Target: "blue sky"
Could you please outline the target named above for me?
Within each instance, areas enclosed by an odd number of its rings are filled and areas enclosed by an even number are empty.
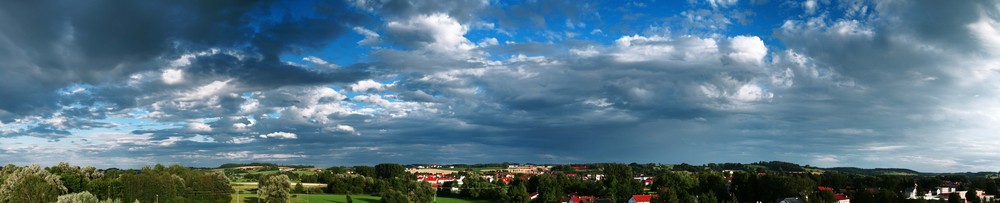
[[[994,171],[1000,164],[1000,103],[1000,5],[991,1],[742,0],[633,1],[491,1],[350,0],[346,1],[84,1],[0,2],[0,90],[0,162],[49,165],[61,162],[102,167],[135,167],[157,163],[208,166],[236,162],[270,162],[333,166],[388,162],[440,164],[498,162],[571,163],[594,162],[716,163],[779,160],[819,166],[898,167],[927,171]]]

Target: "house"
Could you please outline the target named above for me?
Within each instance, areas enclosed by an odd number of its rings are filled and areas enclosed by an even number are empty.
[[[628,201],[628,203],[650,203],[654,197],[654,195],[633,195]]]
[[[530,200],[534,200],[538,198],[539,194],[538,192],[534,192],[530,194],[529,197]]]
[[[802,198],[794,197],[790,197],[788,198],[780,199],[776,202],[779,203],[805,203],[805,202]]]
[[[837,199],[837,203],[850,203],[850,199],[844,194],[835,194],[835,198]]]
[[[291,171],[295,170],[295,168],[287,167],[279,167],[277,168],[281,171]]]
[[[596,199],[595,198],[594,196],[581,196],[571,195],[563,198],[561,202],[564,203],[594,203]]]

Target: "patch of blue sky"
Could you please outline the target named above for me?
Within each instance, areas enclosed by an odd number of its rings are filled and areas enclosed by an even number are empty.
[[[281,118],[282,114],[280,111],[274,111],[276,112],[267,113],[262,116],[262,118],[266,118],[277,119]]]

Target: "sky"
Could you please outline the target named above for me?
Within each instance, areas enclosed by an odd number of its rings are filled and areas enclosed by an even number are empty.
[[[685,0],[681,1],[469,0],[430,1],[418,0],[246,1],[239,0],[121,1],[42,0],[38,1],[0,1],[0,163],[52,165],[59,162],[100,167],[134,168],[158,163],[210,167],[225,163],[270,162],[321,166],[393,163],[481,163],[502,162],[568,164],[593,162],[684,163],[692,164],[780,160],[823,167],[897,167],[929,172],[996,171],[1000,166],[1000,10],[998,1],[850,0]]]

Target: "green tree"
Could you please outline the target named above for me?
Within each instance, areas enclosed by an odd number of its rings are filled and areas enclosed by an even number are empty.
[[[375,167],[360,165],[358,166],[353,167],[354,174],[363,175],[361,176],[370,177],[376,177]]]
[[[229,185],[229,180],[223,173],[217,172],[205,173],[199,172],[188,173],[186,179],[189,183],[188,193],[186,195],[190,200],[195,201],[222,202],[230,202],[232,198],[232,194],[236,191]]]
[[[812,203],[833,203],[837,202],[835,195],[831,191],[823,190],[824,191],[819,191],[812,194],[808,200]]]
[[[41,202],[56,202],[59,195],[66,193],[67,189],[62,184],[59,176],[42,169],[37,165],[33,165],[17,169],[16,171],[7,176],[0,188],[0,202],[18,203],[22,202],[26,203]]]
[[[474,199],[478,199],[483,197],[487,195],[487,190],[493,187],[488,180],[478,176],[472,175],[474,176],[469,176],[463,179],[463,183],[460,187],[461,191],[461,195],[470,198]]]
[[[381,196],[380,203],[408,203],[409,201],[406,196],[406,195],[399,191],[398,191],[390,189],[382,192]]]
[[[540,197],[539,197],[543,203],[560,202],[562,197],[566,195],[561,184],[554,175],[546,174],[538,176],[538,187],[537,192],[539,193]]]
[[[435,190],[430,183],[421,181],[413,184],[414,189],[413,190],[413,194],[411,200],[416,203],[429,203],[434,200]]]
[[[698,196],[698,202],[701,203],[715,203],[719,202],[717,197],[715,193],[713,192],[708,192]]]
[[[633,179],[634,175],[633,171],[630,166],[618,163],[613,163],[605,166],[604,169],[605,178],[603,180],[603,184],[606,189],[605,194],[611,198],[612,202],[623,202],[628,200],[633,195],[642,192],[642,186],[640,182]]]
[[[951,193],[948,197],[948,202],[951,203],[964,203],[964,201],[962,199],[961,194],[960,196],[957,192],[955,193]]]
[[[502,202],[507,203],[526,203],[530,201],[530,195],[527,191],[526,187],[522,184],[518,184],[514,186],[509,188],[508,188],[507,192],[504,196],[504,198]]]
[[[376,177],[380,179],[403,178],[404,178],[407,173],[405,169],[402,165],[398,164],[386,163],[382,163],[384,164],[379,164],[375,166]]]
[[[68,194],[59,196],[57,199],[56,203],[98,203],[99,201],[97,197],[92,194],[88,192],[84,191],[84,192]]]
[[[971,187],[970,187],[968,191],[967,193],[966,191],[965,197],[968,203],[978,203],[980,202],[979,198],[976,193],[975,188]]]
[[[300,194],[305,192],[305,190],[301,182],[297,182],[293,190],[292,189],[292,193],[298,193]]]
[[[290,181],[287,175],[266,175],[259,180],[258,185],[258,193],[266,202],[283,203],[288,201],[290,196]]]
[[[97,202],[99,203],[121,203],[123,202],[119,199],[107,199],[103,200]]]
[[[138,200],[142,202],[154,202],[158,200],[162,203],[176,199],[184,199],[181,195],[185,193],[185,181],[180,176],[172,174],[162,165],[157,165],[156,168],[145,167],[137,173],[132,170],[127,171],[118,178],[121,182],[122,186],[121,196],[125,201],[134,200]]]
[[[657,203],[679,203],[680,201],[676,192],[675,192],[671,189],[664,187],[657,190],[658,196],[657,196],[653,198],[652,202]]]

